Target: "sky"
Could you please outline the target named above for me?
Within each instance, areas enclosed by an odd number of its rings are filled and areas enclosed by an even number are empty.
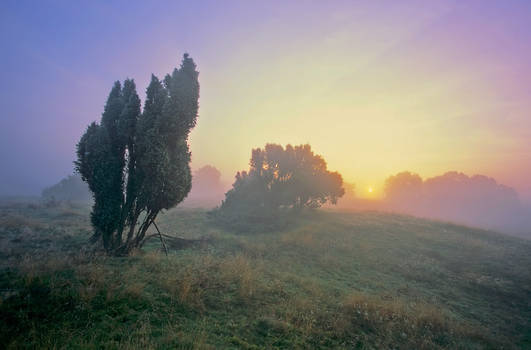
[[[340,171],[345,181],[355,183],[360,196],[380,196],[385,177],[407,169],[428,178],[454,169],[470,175],[482,173],[516,189],[524,200],[531,201],[531,1],[420,1],[101,1],[4,1],[0,2],[0,195],[34,195],[72,172],[76,144],[90,122],[100,119],[106,98],[114,81],[134,78],[143,101],[151,73],[161,77],[178,66],[183,53],[189,52],[199,67],[201,92],[198,123],[191,136],[192,166],[215,165],[229,184],[236,171],[248,168],[251,149],[270,143],[308,144],[328,162],[329,169]]]

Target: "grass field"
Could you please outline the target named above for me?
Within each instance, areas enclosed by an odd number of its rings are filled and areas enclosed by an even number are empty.
[[[165,233],[187,238],[210,237],[208,243],[170,253],[167,258],[160,250],[160,242],[153,240],[141,251],[128,258],[110,258],[96,253],[86,243],[90,235],[88,207],[68,205],[47,208],[38,204],[11,202],[0,206],[0,343],[9,348],[87,348],[268,349],[272,348],[419,349],[492,349],[531,348],[531,241],[476,229],[404,216],[373,212],[343,213],[323,210],[305,213],[284,230],[249,235],[233,233],[215,226],[205,210],[171,210],[159,218],[159,226]]]

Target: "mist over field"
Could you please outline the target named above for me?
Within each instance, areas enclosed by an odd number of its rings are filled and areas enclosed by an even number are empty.
[[[0,2],[0,106],[0,347],[11,349],[531,349],[531,3],[517,0],[295,1],[90,1],[6,1]]]
[[[379,211],[399,213],[457,223],[519,236],[531,239],[531,207],[523,202],[515,190],[499,183],[494,179],[483,175],[468,176],[459,172],[452,171],[441,175],[423,180],[419,175],[408,172],[402,172],[387,178],[384,197],[377,199],[367,199],[356,194],[356,184],[345,184],[346,194],[335,204],[327,207],[333,209],[361,211]],[[206,165],[194,171],[191,191],[181,205],[187,208],[200,208],[211,209],[221,205],[226,192],[230,189],[230,184],[223,182],[220,171],[212,165]],[[72,182],[68,187],[65,183],[66,179],[54,186],[46,188],[41,195],[44,199],[53,197],[59,200],[68,200],[79,201],[90,200],[88,189],[77,176],[72,176]]]
[[[361,199],[356,197],[355,186],[338,204],[337,208],[359,210],[376,210],[401,213],[451,222],[503,232],[531,238],[531,207],[522,201],[515,190],[502,184],[497,183],[495,179],[482,175],[469,176],[459,172],[452,171],[439,176],[428,178],[423,180],[419,175],[408,172],[403,172],[388,178],[385,189],[386,193],[384,198],[378,199]]]

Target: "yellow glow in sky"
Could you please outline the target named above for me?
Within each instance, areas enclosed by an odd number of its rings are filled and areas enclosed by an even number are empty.
[[[236,47],[231,56],[219,58],[216,66],[201,65],[201,106],[198,124],[192,135],[193,166],[211,164],[219,168],[227,182],[231,182],[236,171],[247,168],[252,148],[263,147],[266,143],[295,144],[309,143],[314,151],[324,157],[330,169],[339,171],[347,182],[355,183],[358,189],[382,185],[386,177],[406,169],[426,177],[439,175],[452,169],[470,174],[481,173],[495,177],[501,182],[520,189],[530,187],[526,176],[531,174],[531,159],[528,135],[523,132],[530,104],[519,100],[508,103],[499,97],[502,87],[509,88],[507,81],[495,85],[494,79],[503,80],[503,70],[487,61],[475,51],[466,47],[453,47],[452,35],[432,24],[438,17],[428,12],[417,15],[410,14],[407,21],[387,25],[385,16],[372,21],[340,19],[342,24],[320,32],[318,23],[302,38],[297,30],[278,33],[286,28],[265,27],[255,33],[254,41]],[[368,190],[356,192],[360,195],[376,194]],[[445,15],[438,8],[437,15]]]

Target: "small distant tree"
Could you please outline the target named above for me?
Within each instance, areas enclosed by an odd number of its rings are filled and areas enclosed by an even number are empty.
[[[283,208],[299,210],[303,208],[317,208],[328,202],[336,204],[338,199],[345,193],[341,175],[337,172],[328,172],[326,162],[322,157],[313,153],[309,144],[296,146],[288,145],[284,148],[280,145],[272,144],[267,144],[264,149],[258,148],[252,150],[249,171],[238,172],[232,188],[226,193],[226,197],[220,208],[221,213],[226,212],[239,213],[241,217],[247,214],[254,215],[273,215]]]
[[[194,186],[193,191],[205,192],[207,193],[218,192],[222,189],[221,174],[219,170],[215,167],[210,165],[205,165],[194,172],[193,184]]]
[[[190,207],[213,208],[220,204],[225,194],[226,189],[221,179],[221,174],[219,170],[213,166],[209,165],[201,167],[193,172],[192,189],[188,196],[182,205]]]
[[[405,171],[389,177],[388,177],[385,182],[384,188],[386,199],[391,202],[408,202],[418,200],[422,194],[423,181],[421,177],[417,174]]]
[[[130,79],[115,83],[106,102],[100,123],[92,122],[77,145],[76,169],[87,183],[94,199],[91,220],[94,231],[93,240],[101,240],[107,253],[119,255],[127,254],[134,248],[142,246],[146,238],[146,232],[161,210],[173,207],[183,200],[191,189],[190,154],[188,143],[188,135],[196,123],[199,93],[198,71],[192,59],[185,53],[180,67],[169,74],[161,81],[153,75],[149,84],[143,112],[134,81]]]
[[[72,174],[74,175],[69,175],[56,184],[46,188],[43,190],[41,195],[43,199],[48,200],[71,201],[89,201],[91,197],[90,193],[86,184],[82,181],[81,177],[77,174]]]

